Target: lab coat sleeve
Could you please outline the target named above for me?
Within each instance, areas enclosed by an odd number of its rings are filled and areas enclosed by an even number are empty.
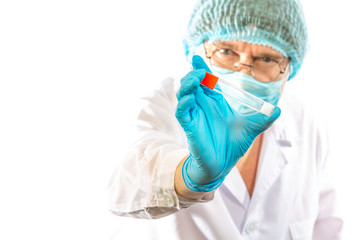
[[[323,127],[323,133],[318,135],[327,136],[322,138],[318,137],[318,145],[321,146],[323,151],[317,151],[326,153],[322,156],[318,156],[318,159],[323,159],[323,161],[320,161],[319,170],[319,210],[317,218],[314,227],[313,240],[321,240],[325,239],[332,240],[336,240],[341,239],[342,232],[343,226],[343,222],[339,208],[337,198],[337,194],[336,190],[333,185],[329,176],[329,164],[332,164],[331,156],[330,151],[327,134]]]
[[[213,195],[209,195],[201,199],[191,200],[179,197],[174,189],[174,176],[176,168],[180,161],[189,154],[185,135],[175,117],[175,110],[177,102],[174,85],[174,80],[169,78],[162,82],[161,88],[157,90],[151,95],[143,99],[142,108],[136,121],[134,134],[136,139],[134,144],[130,148],[111,178],[108,186],[109,204],[110,211],[117,215],[151,219],[165,216],[178,211],[199,202],[206,202],[212,199]]]

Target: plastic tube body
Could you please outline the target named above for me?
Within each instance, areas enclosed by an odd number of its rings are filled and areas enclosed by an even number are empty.
[[[221,79],[214,75],[207,72],[205,77],[200,84],[202,84],[217,92],[234,100],[240,103],[267,116],[271,116],[275,106],[267,102],[266,102],[259,98],[233,85],[228,81]],[[222,89],[227,91],[225,93],[220,90],[214,88],[219,80],[222,84]]]

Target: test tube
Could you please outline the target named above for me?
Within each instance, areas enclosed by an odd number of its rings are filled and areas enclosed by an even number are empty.
[[[242,104],[267,116],[271,116],[275,106],[255,96],[232,84],[228,81],[220,78],[214,75],[207,72],[205,78],[200,83],[217,92]],[[227,89],[226,93],[222,92],[222,91],[215,88],[218,81],[222,83],[222,89]]]

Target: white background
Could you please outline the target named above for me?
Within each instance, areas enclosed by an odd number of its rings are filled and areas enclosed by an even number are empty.
[[[0,1],[0,239],[109,239],[118,228],[121,220],[107,211],[106,200],[106,186],[113,170],[120,160],[129,135],[127,128],[136,114],[132,102],[149,93],[151,88],[169,74],[179,71],[184,61],[181,41],[194,0],[171,1],[167,0],[113,1],[78,0],[48,1],[8,1]],[[355,239],[359,237],[357,225],[360,208],[359,186],[360,181],[359,130],[359,80],[358,70],[360,37],[357,24],[360,20],[355,0],[332,1],[318,0],[303,0],[304,7],[309,28],[310,50],[302,70],[297,78],[288,83],[290,89],[294,90],[317,109],[330,127],[333,145],[334,161],[331,166],[332,177],[338,188],[343,212],[346,222],[346,239]]]

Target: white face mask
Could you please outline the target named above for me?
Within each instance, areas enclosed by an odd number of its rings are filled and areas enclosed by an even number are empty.
[[[286,78],[284,78],[275,82],[261,82],[250,76],[246,74],[240,72],[236,72],[218,67],[210,65],[210,68],[213,74],[231,83],[232,85],[252,94],[261,99],[276,106],[280,98],[281,90],[283,84]],[[228,97],[224,96],[227,101],[232,108],[241,114],[251,114],[256,113],[256,111]],[[218,85],[222,92],[227,93],[227,91],[231,91],[219,81]]]

